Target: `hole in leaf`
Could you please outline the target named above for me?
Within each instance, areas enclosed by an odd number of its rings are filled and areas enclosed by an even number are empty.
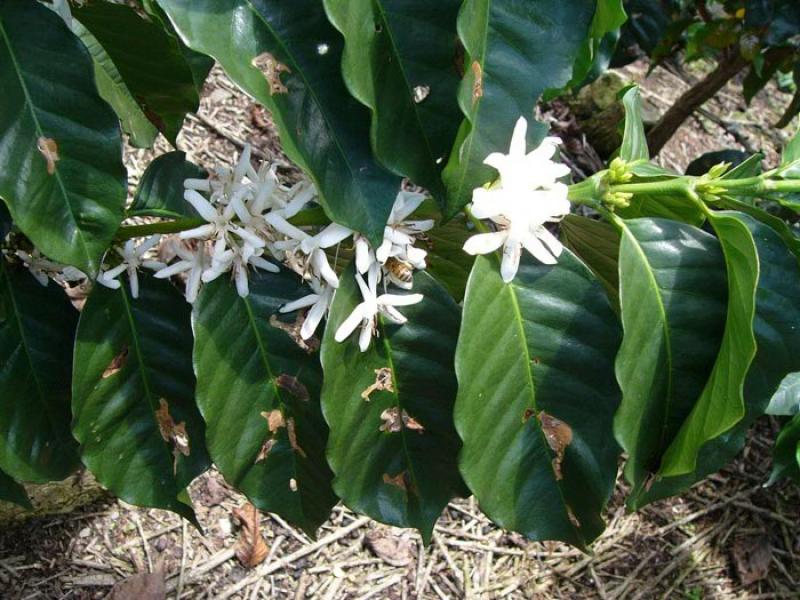
[[[273,55],[268,52],[263,52],[252,59],[251,64],[261,71],[268,83],[271,95],[288,93],[288,90],[281,80],[281,73],[291,73],[290,68],[277,60]]]

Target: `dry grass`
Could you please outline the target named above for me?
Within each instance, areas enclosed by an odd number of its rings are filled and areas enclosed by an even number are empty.
[[[496,528],[480,511],[474,499],[451,502],[436,527],[433,544],[424,549],[416,533],[388,528],[338,506],[313,542],[274,515],[262,515],[261,523],[270,554],[255,570],[242,567],[233,554],[238,532],[231,514],[245,499],[226,485],[215,471],[196,480],[190,489],[205,536],[169,512],[140,509],[109,499],[64,516],[44,517],[5,527],[0,537],[0,598],[104,598],[114,583],[140,572],[163,572],[171,598],[482,598],[588,598],[613,599],[684,598],[796,598],[800,566],[794,555],[800,551],[796,525],[800,520],[800,495],[797,488],[786,483],[766,490],[762,486],[770,469],[769,440],[775,435],[774,424],[764,421],[752,436],[747,450],[731,465],[680,498],[659,502],[635,514],[627,514],[623,505],[625,486],[621,482],[607,512],[609,525],[588,556],[559,543],[532,543]],[[181,148],[198,164],[230,163],[244,141],[254,143],[262,157],[286,163],[285,175],[294,172],[283,157],[269,120],[216,69],[208,85],[199,118],[191,117],[179,139]],[[699,119],[686,125],[662,156],[666,165],[681,168],[700,152],[734,145],[719,126]],[[774,113],[758,110],[738,117],[737,93],[729,90],[707,108],[729,121],[738,119],[748,135],[774,159],[780,139],[763,126]],[[768,548],[768,570],[763,578],[745,587],[734,565],[735,548]],[[669,100],[680,90],[670,75],[662,74],[645,81],[646,97]],[[133,184],[154,153],[130,149],[126,156]],[[376,553],[375,537],[396,551]],[[644,72],[635,64],[628,71],[640,77]],[[155,153],[169,150],[161,139]]]

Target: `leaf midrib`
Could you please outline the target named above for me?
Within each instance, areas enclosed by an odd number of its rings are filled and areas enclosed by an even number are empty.
[[[0,17],[0,31],[7,47],[20,87],[23,91],[29,111],[39,138],[45,137],[44,132],[38,118],[35,109],[35,105],[23,77],[21,68],[3,23],[3,19]],[[68,212],[72,220],[86,260],[90,262],[90,254],[72,206],[67,199],[69,195],[60,174],[60,170],[57,161],[53,164],[54,170],[53,174],[61,192],[64,203],[68,207]]]

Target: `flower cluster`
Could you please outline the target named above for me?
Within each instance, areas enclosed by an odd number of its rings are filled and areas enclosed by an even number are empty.
[[[484,162],[498,171],[501,177],[495,185],[474,189],[471,213],[477,219],[488,219],[496,224],[498,230],[473,236],[464,244],[464,251],[473,255],[490,253],[503,246],[501,276],[506,283],[511,282],[517,273],[523,248],[544,264],[554,264],[563,249],[561,243],[546,227],[546,223],[559,221],[570,212],[570,203],[567,198],[568,187],[557,180],[570,173],[568,166],[551,161],[560,142],[558,138],[546,137],[538,148],[526,154],[527,120],[521,116],[514,129],[508,154],[491,153]]]
[[[330,308],[339,280],[326,251],[352,238],[356,257],[356,279],[364,300],[337,332],[337,339],[345,339],[361,324],[360,348],[365,351],[376,328],[376,316],[381,313],[394,322],[402,323],[406,320],[394,307],[420,302],[420,294],[401,296],[388,293],[378,294],[381,282],[385,293],[389,283],[408,290],[413,284],[412,270],[425,268],[425,251],[414,246],[416,240],[434,225],[433,220],[407,220],[425,198],[419,193],[399,192],[385,229],[383,242],[374,249],[365,237],[342,225],[333,223],[321,229],[295,226],[291,221],[306,205],[316,201],[316,191],[309,181],[286,187],[279,182],[274,165],[264,164],[257,170],[250,164],[250,150],[247,146],[233,168],[216,168],[209,179],[186,179],[184,198],[206,223],[162,240],[159,236],[153,236],[136,245],[131,239],[113,251],[122,261],[113,266],[104,264],[97,282],[118,289],[120,275],[127,273],[133,297],[138,295],[138,270],[143,267],[153,269],[157,278],[181,277],[185,282],[185,297],[190,303],[195,301],[203,284],[229,272],[241,297],[249,295],[249,274],[256,269],[279,272],[277,261],[299,274],[307,283],[311,293],[282,307],[283,314],[308,308],[300,333],[302,339],[310,339]]]

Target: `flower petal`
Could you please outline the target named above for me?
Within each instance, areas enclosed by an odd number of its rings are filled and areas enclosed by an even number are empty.
[[[405,295],[390,294],[383,294],[377,298],[377,302],[379,305],[384,307],[389,306],[406,306],[416,304],[422,301],[424,297],[423,294],[418,293]]]
[[[550,252],[545,247],[536,235],[532,234],[523,239],[523,244],[526,250],[538,260],[542,263],[550,265],[556,264],[556,260]]]
[[[315,332],[326,312],[328,307],[326,299],[319,299],[311,308],[306,315],[306,316],[300,331],[301,338],[305,340],[309,339]]]
[[[498,231],[496,232],[484,233],[471,236],[464,244],[463,250],[470,255],[486,254],[497,250],[504,242],[508,236],[507,231]]]
[[[295,300],[287,303],[279,308],[279,312],[284,313],[294,312],[295,311],[313,305],[320,300],[320,295],[316,294],[310,294]]]
[[[366,352],[370,345],[372,338],[373,329],[371,322],[365,322],[362,326],[361,331],[359,335],[359,346],[361,353]]]
[[[509,149],[509,156],[521,157],[525,156],[526,152],[527,141],[526,138],[528,126],[527,120],[522,116],[520,116],[515,125],[513,132]]]
[[[503,256],[501,264],[501,277],[505,283],[511,282],[515,277],[518,270],[521,254],[522,247],[521,243],[512,239],[508,239],[505,244],[503,251]]]
[[[209,202],[203,196],[193,189],[187,189],[184,193],[184,199],[192,205],[202,218],[209,222],[213,220],[218,216],[217,212]]]
[[[361,303],[356,306],[350,315],[341,323],[336,332],[334,338],[337,342],[341,342],[348,338],[365,317],[366,309],[365,303]]]

